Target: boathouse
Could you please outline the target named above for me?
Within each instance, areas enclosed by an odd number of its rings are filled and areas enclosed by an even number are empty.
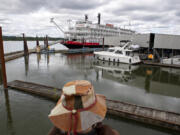
[[[119,46],[121,41],[126,40],[130,40],[134,43],[132,44],[136,44],[140,45],[141,49],[140,50],[141,53],[152,53],[157,57],[155,58],[159,59],[163,57],[169,57],[177,55],[180,55],[180,35],[173,35],[163,34],[149,33],[147,34],[142,34],[126,35],[122,35],[118,37],[105,37],[104,40],[104,44],[110,46]]]

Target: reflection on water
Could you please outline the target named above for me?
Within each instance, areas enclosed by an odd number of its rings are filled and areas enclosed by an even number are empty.
[[[29,55],[25,56],[24,55],[24,59],[25,69],[25,75],[28,76],[29,66]]]
[[[146,78],[145,79],[144,87],[146,91],[151,93],[163,95],[168,96],[176,97],[180,98],[180,73],[179,75],[180,70],[178,69],[167,68],[159,67],[141,66],[140,65],[139,69],[134,72],[135,75],[140,78],[142,77]]]
[[[39,53],[37,53],[37,62],[38,68],[39,70],[39,66],[41,58],[41,54]]]
[[[108,98],[145,106],[153,107],[164,110],[172,111],[180,113],[180,70],[167,68],[156,67],[141,65],[115,64],[112,62],[108,62],[96,61],[93,56],[93,54],[70,54],[66,55],[62,54],[32,54],[28,57],[24,57],[11,61],[6,64],[7,70],[8,82],[16,79],[28,81],[61,88],[68,81],[78,79],[85,79],[91,81],[97,93],[104,94]],[[7,123],[9,130],[12,129],[13,133],[19,134],[20,133],[26,133],[25,131],[21,131],[23,124],[26,123],[26,130],[28,126],[32,126],[34,128],[27,130],[32,134],[38,131],[38,127],[34,127],[34,123],[40,123],[39,127],[44,129],[37,134],[45,134],[52,126],[48,120],[47,115],[54,104],[40,98],[20,93],[21,92],[8,91],[12,94],[10,95],[11,107],[8,99],[9,96],[6,94],[5,102],[7,113],[9,124]],[[105,122],[110,124],[112,127],[116,127],[123,134],[131,134],[138,135],[145,132],[155,135],[161,135],[169,134],[149,128],[130,123],[107,118]],[[16,120],[18,119],[25,122],[24,123]],[[135,129],[129,132],[129,128]],[[124,128],[119,129],[120,125]],[[19,69],[15,71],[11,69]],[[50,107],[46,105],[50,103]],[[22,125],[18,127],[15,125]],[[21,113],[22,109],[24,113]],[[27,119],[27,113],[29,117]]]
[[[116,63],[110,62],[97,61],[93,63],[96,65],[95,66],[95,70],[97,67],[97,69],[102,71],[102,77],[105,78],[117,81],[123,83],[129,82],[130,81],[134,79],[132,72],[133,72],[133,71],[138,69],[139,65],[133,65]],[[95,73],[99,74],[98,72]]]
[[[3,83],[2,76],[1,63],[0,65],[0,85],[4,84]]]
[[[97,61],[95,63],[95,69],[101,70],[102,74],[102,77],[111,80],[116,81],[120,83],[126,84],[134,86],[141,88],[143,88],[149,93],[159,94],[162,95],[176,97],[180,98],[180,70],[178,69],[167,68],[155,67],[140,65],[135,65],[121,64],[109,62]],[[99,77],[99,74],[96,70],[96,72]],[[140,80],[142,80],[143,77],[144,83]],[[133,84],[129,83],[133,81],[134,82]],[[141,82],[142,83],[139,83],[137,82]]]
[[[175,69],[156,67],[141,65],[131,65],[118,63],[108,62],[96,61],[92,54],[65,54],[67,55],[59,54],[32,54],[26,58],[22,61],[23,58],[18,59],[7,63],[7,68],[8,80],[11,81],[17,79],[39,83],[56,87],[61,88],[67,81],[79,79],[83,79],[88,80],[92,82],[97,92],[106,96],[111,99],[119,100],[145,106],[153,107],[170,111],[180,112],[180,80],[179,69]],[[15,72],[10,69],[20,69]],[[25,69],[25,73],[20,72]]]
[[[8,90],[4,90],[5,104],[6,108],[7,120],[7,125],[8,131],[10,135],[15,135],[15,132],[13,124],[13,120],[11,112],[10,102],[9,99],[9,95]]]

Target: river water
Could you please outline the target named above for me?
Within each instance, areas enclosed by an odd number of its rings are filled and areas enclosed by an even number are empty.
[[[54,54],[32,54],[27,58],[22,57],[6,63],[7,77],[8,81],[19,80],[34,82],[60,88],[67,82],[73,80],[82,79],[89,80],[94,86],[96,93],[104,94],[108,99],[112,99],[149,107],[180,113],[180,70],[176,69],[139,65],[131,66],[124,64],[115,64],[107,62],[103,63],[94,59],[93,54],[63,54],[58,53]],[[1,87],[0,92],[0,134],[3,135],[45,135],[50,129],[52,125],[47,116],[52,108],[54,107],[55,103],[43,98],[12,90],[4,92]],[[177,133],[163,129],[120,118],[109,116],[107,116],[104,122],[111,126],[120,132],[121,135],[171,135]],[[8,46],[14,46],[11,44],[19,44],[16,42],[5,42],[6,47],[6,52],[11,52],[13,50],[8,50]],[[35,42],[31,42],[31,47],[34,47]],[[62,46],[58,48],[65,49]]]

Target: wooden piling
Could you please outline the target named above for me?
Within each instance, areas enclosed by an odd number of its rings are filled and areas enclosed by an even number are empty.
[[[36,36],[36,46],[39,47],[40,46],[38,36]]]
[[[2,29],[0,26],[0,61],[2,72],[3,85],[6,90],[7,87],[7,83],[6,70],[5,62],[4,55],[3,41],[2,36]]]
[[[23,36],[24,48],[24,55],[27,56],[29,54],[28,51],[27,41],[25,37],[25,34],[23,32]]]

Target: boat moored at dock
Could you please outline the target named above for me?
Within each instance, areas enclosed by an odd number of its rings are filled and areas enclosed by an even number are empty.
[[[137,64],[141,62],[141,61],[138,54],[134,52],[134,50],[129,46],[131,46],[131,42],[127,42],[124,46],[120,47],[114,47],[110,48],[106,51],[96,52],[94,52],[96,58],[100,60],[107,61],[122,63],[133,64]]]
[[[180,55],[175,56],[170,58],[163,58],[161,62],[163,64],[169,64],[180,65]]]

